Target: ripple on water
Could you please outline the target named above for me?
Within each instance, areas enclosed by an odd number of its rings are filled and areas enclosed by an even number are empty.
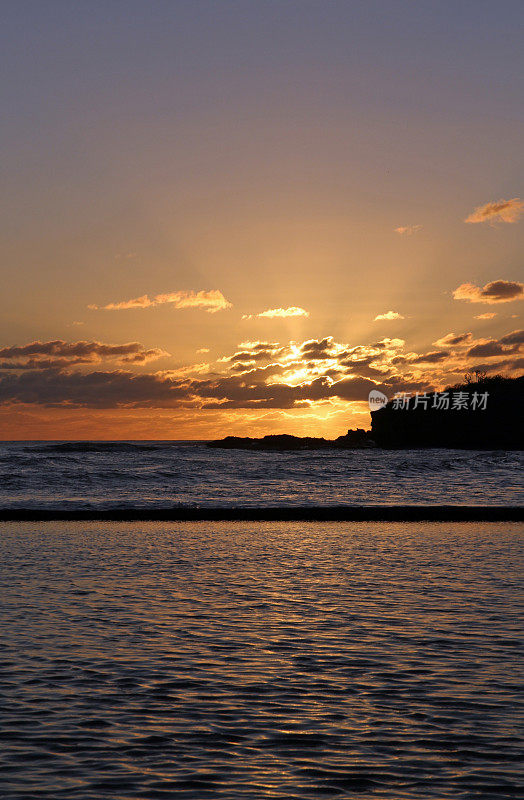
[[[2,616],[0,626],[0,796],[17,800],[169,798],[373,797],[403,800],[430,798],[515,798],[523,792],[522,697],[517,668],[521,657],[522,526],[517,524],[256,523],[13,524],[4,524],[0,541]]]

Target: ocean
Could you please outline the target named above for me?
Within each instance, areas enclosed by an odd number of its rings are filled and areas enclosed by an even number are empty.
[[[4,800],[178,800],[349,797],[412,800],[505,799],[524,793],[523,704],[521,688],[524,524],[516,522],[121,522],[0,522],[0,797]],[[434,450],[394,451],[251,452],[209,449],[201,442],[22,442],[0,444],[0,508],[74,510],[323,506],[358,505],[523,505],[523,453]]]
[[[362,505],[522,505],[524,501],[524,453],[520,451],[416,450],[385,451],[379,450],[257,452],[211,449],[202,442],[143,442],[0,442],[0,508],[76,509],[188,507],[232,507]]]
[[[0,542],[0,710],[1,714],[0,795],[4,800],[178,800],[287,798],[384,798],[388,800],[516,799],[524,789],[522,729],[524,705],[519,668],[522,656],[522,523],[116,523],[2,523]]]

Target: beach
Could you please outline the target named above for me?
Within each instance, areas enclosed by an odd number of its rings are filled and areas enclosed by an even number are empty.
[[[523,786],[521,738],[523,710],[516,669],[521,652],[523,524],[486,522],[65,522],[4,522],[1,526],[1,665],[0,701],[4,723],[0,775],[2,797],[85,800],[151,798],[371,797],[394,798],[514,798]]]

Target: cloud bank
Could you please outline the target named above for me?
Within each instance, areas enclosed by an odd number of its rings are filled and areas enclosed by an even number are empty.
[[[129,365],[137,365],[166,354],[160,349],[147,349],[135,342],[119,345],[91,342],[68,343],[59,340],[7,347],[0,349],[0,405],[30,404],[46,407],[106,409],[182,409],[188,414],[200,410],[306,410],[318,404],[332,405],[365,401],[371,389],[378,389],[390,397],[397,391],[423,391],[458,382],[466,372],[479,368],[489,372],[522,369],[522,359],[518,357],[524,341],[524,331],[515,330],[498,339],[474,340],[470,333],[445,335],[436,343],[439,348],[425,353],[406,352],[404,340],[397,338],[386,338],[367,344],[349,345],[330,336],[297,342],[246,341],[236,351],[213,362],[156,371],[134,371]],[[105,359],[113,359],[118,366],[90,369],[85,368]]]
[[[0,369],[18,370],[37,369],[62,369],[73,366],[85,364],[91,364],[107,360],[130,364],[143,364],[170,355],[160,348],[146,348],[138,342],[133,342],[122,344],[108,344],[96,341],[81,341],[70,343],[60,340],[53,340],[48,342],[36,341],[20,346],[5,347],[0,349]]]

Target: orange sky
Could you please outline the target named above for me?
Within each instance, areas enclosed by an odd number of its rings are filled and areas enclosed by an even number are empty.
[[[290,0],[285,4],[172,4],[153,9],[131,0],[126,8],[95,3],[90,9],[13,4],[1,33],[1,86],[9,112],[3,140],[5,209],[1,223],[0,368],[0,439],[153,438],[184,439],[280,432],[333,436],[370,423],[366,396],[375,385],[388,395],[457,383],[469,369],[521,375],[523,202],[515,179],[521,169],[522,52],[517,34],[523,7],[511,2],[473,16],[453,3],[322,4]]]

